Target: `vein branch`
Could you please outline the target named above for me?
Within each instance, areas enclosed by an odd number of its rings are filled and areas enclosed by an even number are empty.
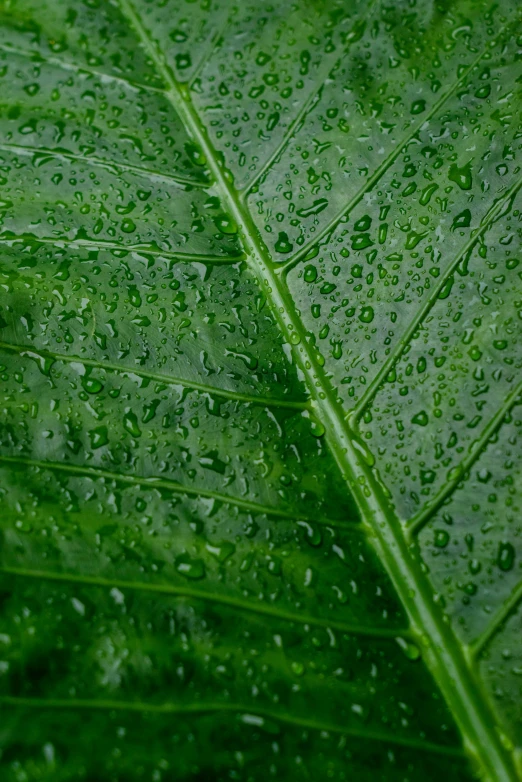
[[[89,166],[103,168],[112,173],[117,173],[125,171],[156,180],[198,188],[208,187],[209,182],[198,180],[175,174],[168,174],[114,160],[109,161],[93,156],[84,156],[71,153],[66,150],[4,143],[0,143],[0,150],[20,155],[31,157],[37,156],[46,157],[72,162],[83,163]]]
[[[325,57],[325,67],[322,72],[318,77],[319,87],[311,92],[307,99],[303,101],[302,105],[298,113],[294,119],[289,125],[281,140],[272,153],[255,174],[253,178],[245,187],[243,191],[243,199],[248,196],[285,149],[291,139],[299,128],[304,119],[313,106],[318,102],[328,74],[332,73],[339,67],[351,44],[350,40],[338,61],[331,67]],[[376,0],[370,0],[367,6],[366,12],[360,21],[365,23],[372,13]]]
[[[485,631],[475,641],[471,646],[470,650],[473,657],[477,658],[485,648],[497,632],[501,629],[505,622],[515,609],[518,607],[522,600],[522,581],[513,591],[509,597],[504,603],[488,625]]]
[[[488,229],[502,213],[506,206],[514,197],[522,185],[522,176],[497,200],[484,218],[480,226],[448,266],[442,274],[421,307],[416,312],[402,336],[381,366],[372,381],[351,412],[351,417],[354,422],[358,421],[368,405],[372,402],[384,380],[401,357],[419,327],[436,303],[441,292],[450,276],[454,273],[461,260],[469,253]]]
[[[490,439],[502,425],[507,415],[515,404],[519,401],[522,393],[522,381],[515,388],[506,398],[495,414],[484,428],[482,434],[471,446],[468,454],[457,467],[452,469],[444,485],[432,500],[420,511],[409,520],[407,527],[410,537],[416,535],[434,515],[444,502],[452,496],[459,485],[487,447]]]
[[[316,626],[344,632],[352,635],[384,639],[411,638],[411,632],[404,628],[389,628],[363,625],[309,615],[301,612],[296,613],[259,601],[236,598],[232,596],[183,586],[150,582],[138,582],[81,575],[63,572],[55,572],[0,565],[0,572],[16,576],[55,582],[73,583],[96,587],[125,589],[199,600],[213,604],[224,605],[243,612],[256,614],[299,624]]]
[[[307,243],[284,264],[281,264],[278,268],[285,271],[289,271],[304,259],[311,248],[316,245],[333,231],[341,219],[352,211],[390,168],[404,148],[414,139],[417,134],[433,117],[451,97],[484,56],[492,44],[488,44],[473,61],[463,74],[451,84],[441,97],[433,106],[429,112],[414,125],[410,131],[395,147],[392,151],[368,179],[363,187],[342,208],[325,226],[320,233]]]
[[[458,747],[453,747],[401,736],[396,733],[390,733],[352,726],[345,726],[306,718],[292,714],[260,707],[255,704],[242,704],[230,702],[164,703],[98,699],[52,699],[2,695],[0,701],[4,705],[14,707],[67,710],[75,709],[82,710],[107,710],[178,715],[182,716],[227,713],[238,715],[248,725],[250,718],[256,717],[307,729],[350,736],[356,738],[387,743],[427,752],[454,757],[463,757],[463,751]]]
[[[225,13],[221,24],[217,26],[210,40],[205,53],[194,70],[188,83],[189,88],[193,88],[192,87],[218,48],[222,37],[228,23],[229,19],[228,13]]]
[[[0,341],[0,349],[15,352],[20,354],[35,353],[45,358],[49,358],[55,361],[67,363],[80,363],[86,366],[120,374],[130,374],[168,384],[180,386],[206,394],[244,403],[263,407],[280,408],[300,410],[309,410],[311,406],[308,402],[296,402],[288,400],[244,394],[227,390],[197,382],[184,379],[167,374],[150,372],[139,367],[127,366],[106,361],[86,358],[74,355],[63,354],[45,349],[40,349],[33,346],[12,344]]]
[[[11,246],[20,242],[30,244],[48,245],[60,248],[66,247],[81,248],[98,251],[104,251],[134,252],[157,257],[169,258],[181,262],[198,262],[212,264],[234,264],[244,259],[244,255],[232,256],[217,256],[194,253],[186,253],[161,249],[157,246],[153,246],[141,244],[127,245],[102,241],[94,241],[82,239],[74,239],[43,237],[28,233],[17,235],[7,231],[0,235],[0,244]]]
[[[329,526],[356,529],[359,525],[353,522],[343,522],[299,515],[281,510],[281,509],[208,489],[192,486],[186,486],[175,481],[154,476],[142,476],[109,471],[94,467],[41,460],[36,460],[23,457],[0,454],[0,462],[23,465],[88,477],[98,478],[145,487],[163,489],[179,494],[214,499],[224,504],[232,505],[256,513],[293,520],[307,521],[311,523],[322,524]]]
[[[0,50],[9,54],[13,54],[29,60],[34,63],[47,63],[64,70],[79,73],[89,74],[105,81],[119,84],[136,92],[144,90],[153,93],[160,94],[164,94],[164,90],[144,83],[134,82],[125,78],[94,69],[87,65],[83,66],[73,62],[64,60],[54,56],[45,56],[36,50],[28,50],[8,44],[0,44]]]

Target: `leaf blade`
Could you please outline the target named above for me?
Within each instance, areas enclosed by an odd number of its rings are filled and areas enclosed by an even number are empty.
[[[282,362],[279,366],[284,366],[284,374],[290,388],[285,388],[281,396],[282,401],[280,405],[285,406],[285,394],[293,398],[293,392],[299,388],[299,381],[303,376],[307,381],[308,391],[312,393],[313,403],[312,401],[313,413],[319,417],[319,425],[326,428],[327,440],[330,445],[332,453],[326,448],[322,447],[320,436],[316,444],[316,456],[313,456],[313,449],[306,454],[305,462],[314,465],[312,469],[317,471],[312,478],[298,479],[307,481],[310,486],[314,486],[312,493],[320,499],[320,503],[324,502],[320,491],[326,487],[321,487],[317,477],[326,475],[325,470],[327,470],[337,488],[332,492],[332,487],[328,486],[330,495],[326,504],[337,508],[340,516],[345,516],[347,507],[352,509],[347,512],[354,515],[355,505],[361,510],[364,518],[364,526],[370,534],[377,535],[376,546],[382,561],[385,563],[401,599],[408,611],[410,620],[413,622],[414,630],[418,635],[427,630],[432,646],[425,651],[426,658],[437,677],[439,683],[452,708],[461,728],[464,732],[466,740],[471,743],[473,751],[479,754],[484,767],[489,768],[490,772],[494,778],[512,778],[512,770],[496,738],[487,725],[488,717],[485,705],[479,702],[480,695],[473,691],[474,685],[473,673],[468,670],[460,652],[456,647],[452,648],[453,642],[451,634],[444,629],[441,617],[431,605],[431,595],[427,580],[422,574],[419,564],[412,560],[403,539],[399,520],[390,509],[386,491],[384,491],[377,477],[372,470],[373,458],[367,451],[360,440],[356,439],[356,432],[345,422],[343,410],[340,406],[335,392],[331,388],[329,375],[331,363],[329,361],[325,370],[324,370],[313,345],[308,343],[304,332],[303,323],[295,306],[291,300],[283,277],[272,264],[272,259],[259,235],[253,219],[246,209],[222,164],[220,156],[210,142],[206,131],[201,123],[201,119],[191,104],[187,102],[188,92],[184,87],[179,86],[172,76],[161,51],[157,48],[152,35],[148,30],[144,21],[147,17],[147,13],[143,13],[143,20],[132,5],[125,1],[122,5],[133,26],[138,30],[141,39],[149,56],[149,62],[144,57],[145,67],[148,71],[147,79],[155,84],[167,84],[168,90],[168,95],[174,109],[174,113],[181,117],[184,125],[188,130],[188,135],[197,140],[201,149],[205,151],[206,163],[216,183],[216,187],[225,205],[225,210],[219,220],[223,220],[223,214],[226,219],[225,239],[216,243],[216,237],[211,235],[210,223],[201,222],[204,242],[197,240],[196,245],[197,249],[204,247],[209,247],[213,250],[218,249],[227,263],[231,260],[236,261],[244,258],[240,253],[240,243],[235,239],[231,239],[228,230],[230,219],[226,214],[227,210],[232,217],[232,223],[240,227],[241,240],[247,251],[247,265],[252,269],[257,280],[264,288],[261,298],[256,301],[268,300],[275,317],[271,322],[271,329],[275,321],[288,344],[294,345],[293,354],[293,360],[296,364],[289,367]],[[216,390],[217,394],[226,395],[228,399],[237,403],[246,402],[246,407],[239,417],[244,430],[250,415],[247,409],[251,403],[260,402],[269,397],[260,396],[258,400],[248,389],[253,386],[247,382],[244,390],[237,391],[236,382],[240,382],[240,389],[243,389],[243,378],[232,370],[233,362],[239,360],[244,362],[247,368],[251,371],[256,369],[255,363],[256,359],[247,353],[236,350],[224,351],[225,358],[230,359],[230,371],[227,379],[219,377],[220,373],[209,368],[208,357],[200,358],[200,367],[194,367],[194,361],[190,361],[182,363],[187,379],[183,384],[206,394],[206,386],[201,381],[202,371],[205,378],[211,376],[218,386]],[[120,241],[114,245],[113,250],[116,258],[121,257],[126,258],[129,252],[131,255],[131,265],[127,264],[127,274],[133,274],[137,264],[144,262],[150,267],[154,257],[161,258],[165,255],[172,261],[178,259],[181,254],[172,247],[171,239],[163,232],[149,231],[148,237],[153,237],[150,245],[130,245],[124,237],[119,237]],[[213,427],[210,418],[205,417],[204,432],[205,445],[200,448],[200,440],[194,451],[197,456],[201,468],[220,475],[226,475],[228,460],[228,456],[224,459],[222,455],[224,440],[221,432],[216,442],[220,445],[216,449],[211,443],[210,447],[207,442],[213,443],[212,436]],[[273,494],[267,493],[260,482],[259,487],[254,494],[269,498],[267,504],[260,506],[252,504],[250,500],[243,502],[239,500],[237,493],[229,495],[228,492],[222,493],[213,488],[204,490],[207,500],[211,503],[210,507],[212,511],[214,501],[225,503],[229,500],[235,501],[237,507],[244,510],[259,511],[265,510],[273,512],[280,505],[285,503],[289,492],[285,489],[279,489],[279,495],[280,499],[276,499],[275,483]],[[139,396],[134,397],[134,392],[125,390],[124,395],[127,400],[132,400],[128,410],[124,411],[128,419],[124,427],[128,434],[119,434],[122,439],[129,434],[136,439],[142,436],[142,427],[133,409]],[[194,555],[189,555],[182,552],[176,560],[181,572],[188,574],[192,573],[195,578],[200,578],[199,573],[202,567],[202,558],[194,559]],[[341,496],[340,482],[334,477],[335,473],[334,458],[341,469],[345,481],[347,481],[351,491],[355,496],[355,504],[353,499],[348,499],[348,506],[344,505]],[[148,364],[151,368],[146,376],[142,371],[139,376],[146,380],[150,374],[150,381],[158,364],[156,357],[150,358],[145,350],[138,362]],[[112,473],[95,468],[96,472],[91,472],[91,479],[95,476],[103,481],[120,480],[126,476],[116,473]],[[30,421],[29,426],[25,431],[31,434],[26,441],[17,440],[16,445],[21,445],[23,450],[36,452],[36,456],[40,453],[31,439],[33,436]],[[197,97],[199,86],[196,90],[196,82],[202,78],[212,65],[212,52],[204,65],[200,60],[200,69],[193,86]],[[437,720],[444,719],[440,717],[443,711],[434,711],[434,713],[428,716],[429,730],[435,733],[439,730]],[[301,449],[306,441],[303,437],[304,430],[302,423],[299,427],[295,427],[295,435],[296,439],[292,447],[298,452],[298,444]],[[255,419],[263,432],[269,432],[272,424],[278,429],[282,431],[281,426],[282,417],[279,421],[275,416],[271,425],[265,420],[260,424],[261,418]],[[212,544],[207,556],[225,556],[225,562],[228,556],[222,546]],[[118,407],[119,403],[111,403],[109,407],[112,424],[121,414]],[[280,392],[278,383],[274,383],[268,372],[264,379],[266,388]],[[148,328],[150,324],[146,324],[141,314],[136,323],[133,322],[133,332],[139,333],[139,329]],[[100,358],[91,358],[86,365],[93,369],[102,369]],[[205,260],[214,256],[197,253],[192,253],[192,259],[189,254],[186,260]],[[133,297],[136,301],[140,296],[136,286],[129,287],[131,306],[136,306],[132,303]],[[76,611],[81,613],[84,604],[76,598],[70,598]],[[79,239],[73,239],[77,244],[85,241],[82,232],[83,228],[82,223],[83,218],[76,218],[80,225]],[[256,283],[243,268],[240,272],[241,276],[248,278],[247,287]],[[191,473],[195,470],[184,467],[179,474],[183,478],[187,476],[192,478]],[[458,774],[465,773],[462,766],[454,765],[449,773]],[[118,357],[118,362],[123,358],[126,359],[133,349],[129,340],[129,347],[124,351],[124,355]],[[97,253],[99,248],[92,242],[84,247],[90,252],[93,251]],[[34,466],[41,469],[46,467],[45,460],[34,460]],[[150,59],[154,62],[156,71],[162,78],[158,79],[152,75],[154,68],[150,69]],[[316,708],[322,709],[326,708],[323,692]],[[133,230],[137,229],[144,235],[149,229],[140,223]],[[203,483],[218,487],[219,483],[213,483],[214,478],[208,479],[208,473]],[[138,457],[139,450],[132,443],[129,453],[129,457],[132,461],[132,449]],[[66,359],[66,365],[75,365],[74,353]],[[214,31],[213,36],[219,51],[220,34]],[[124,374],[128,369],[119,363],[113,363],[112,368],[116,371],[121,365]],[[309,496],[301,495],[301,501],[304,501],[304,506],[309,505],[310,500]],[[299,663],[293,672],[296,677],[302,676]],[[294,476],[282,476],[284,479],[283,484],[290,479],[290,483],[297,480]],[[407,655],[419,653],[414,651],[415,647],[411,648],[406,644]],[[274,561],[269,567],[273,567],[276,574],[281,565]],[[187,310],[183,299],[178,299],[183,313]],[[290,493],[290,503],[297,503],[297,495]],[[348,723],[354,719],[341,709],[341,711]],[[70,396],[71,409],[75,411],[74,415],[78,415],[75,409],[76,403]],[[306,396],[302,386],[298,393],[300,400]],[[140,453],[139,458],[142,464],[146,463],[147,457]],[[308,691],[309,704],[314,702],[312,691]],[[36,435],[38,428],[42,426],[43,419],[40,419],[33,435]],[[314,207],[316,215],[319,211],[324,211],[322,205]],[[292,559],[298,560],[297,550],[293,549]],[[80,675],[78,681],[86,682],[88,677]],[[59,397],[68,398],[65,390],[59,393]],[[55,350],[45,354],[49,356],[59,355]],[[90,338],[91,341],[96,327],[95,319]],[[365,605],[364,610],[369,611],[375,610],[369,605]],[[205,280],[208,271],[204,270],[200,276]],[[309,656],[308,663],[313,667],[313,656]],[[132,546],[127,548],[127,556],[131,556]],[[31,334],[31,339],[39,340],[40,336]],[[149,473],[143,477],[155,479],[154,475]],[[173,484],[167,486],[169,478],[163,488],[174,488]],[[134,618],[138,623],[142,619],[138,614]],[[137,485],[144,480],[137,475]],[[246,484],[246,494],[250,493],[250,486]],[[420,676],[425,676],[425,672],[416,675],[415,681]],[[39,384],[34,381],[30,384],[37,388]],[[176,490],[182,491],[183,487],[180,483]],[[365,772],[363,765],[360,769],[361,776]],[[100,594],[99,603],[103,603],[104,598]],[[281,346],[280,337],[277,341],[277,347]],[[237,478],[228,475],[232,482]],[[67,461],[74,460],[72,456],[68,456]],[[16,338],[19,348],[23,345]],[[365,713],[365,709],[361,706],[361,714]],[[8,222],[9,228],[12,232],[12,224]],[[59,380],[56,374],[56,380],[52,380],[53,384]],[[63,293],[58,290],[58,295],[63,297]],[[96,378],[91,382],[102,382]],[[299,516],[303,516],[298,505]],[[162,18],[160,14],[155,24]],[[132,472],[136,468],[132,462]],[[361,26],[361,34],[364,35],[364,31]],[[238,267],[232,273],[238,273]],[[252,473],[249,477],[249,481],[252,481]],[[179,62],[174,67],[179,69]],[[484,230],[484,233],[489,227],[489,223]],[[297,469],[294,464],[293,474]],[[166,468],[171,473],[171,466]],[[199,491],[200,496],[204,496],[203,492]],[[142,342],[146,346],[146,338]],[[90,604],[86,597],[86,605]],[[388,773],[396,773],[388,769]],[[228,760],[229,768],[232,761]],[[110,363],[104,358],[104,363]],[[426,694],[429,690],[429,685],[424,685],[428,688]],[[95,458],[90,454],[89,459]],[[104,376],[104,383],[108,382]],[[216,413],[206,411],[212,415]],[[50,432],[57,431],[50,428]],[[307,762],[312,763],[310,757]],[[132,367],[129,363],[129,372]],[[306,407],[304,412],[309,413]],[[409,676],[413,675],[410,669]],[[179,233],[180,240],[183,235]],[[309,680],[306,685],[310,687]],[[273,160],[276,161],[277,153]],[[295,376],[300,376],[298,381]],[[146,411],[145,418],[149,415]],[[57,682],[58,686],[64,685]],[[181,244],[178,239],[178,247]],[[33,327],[29,326],[29,332]],[[197,330],[193,336],[197,336]],[[45,367],[45,355],[44,357],[44,369]],[[258,386],[256,380],[256,391]],[[356,708],[354,714],[358,713]],[[378,734],[372,733],[374,737]],[[438,646],[442,647],[437,651]],[[128,173],[138,173],[129,171]],[[63,274],[59,270],[58,274]],[[274,349],[272,353],[277,353]],[[273,368],[269,365],[269,370]],[[111,453],[110,458],[114,458]],[[123,618],[118,621],[123,622]],[[260,714],[259,719],[263,719]],[[159,215],[163,214],[160,210]],[[20,214],[20,208],[17,213]],[[346,482],[344,486],[346,491]],[[115,410],[117,414],[114,416]]]

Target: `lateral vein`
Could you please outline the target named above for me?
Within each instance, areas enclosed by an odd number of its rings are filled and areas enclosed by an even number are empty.
[[[414,334],[431,310],[437,301],[440,293],[448,279],[455,271],[459,263],[472,249],[503,210],[504,206],[514,197],[522,185],[522,176],[496,201],[477,230],[443,272],[423,304],[408,325],[404,333],[390,354],[382,364],[379,370],[351,412],[352,421],[357,422],[365,410],[375,397],[381,384],[403,354],[405,349],[409,344]]]
[[[212,264],[235,264],[244,259],[243,255],[226,257],[192,253],[186,253],[168,250],[162,250],[158,247],[152,247],[140,244],[136,245],[126,245],[101,241],[97,242],[83,239],[73,239],[42,237],[32,234],[14,235],[11,231],[0,234],[0,243],[10,246],[20,242],[29,242],[57,247],[87,248],[97,251],[116,251],[130,253],[134,252],[157,257],[171,258],[180,262],[198,262]]]
[[[280,509],[211,490],[184,485],[174,481],[153,476],[148,477],[109,471],[93,467],[55,462],[43,460],[35,460],[22,457],[4,455],[0,453],[0,462],[23,465],[73,474],[88,477],[99,478],[146,487],[164,489],[171,491],[176,494],[186,494],[191,496],[208,498],[258,513],[276,517],[350,529],[358,528],[359,524],[352,522],[344,522],[305,516],[287,512]]]
[[[252,179],[243,189],[243,197],[247,196],[270,168],[272,164],[279,156],[283,152],[294,133],[311,108],[319,99],[321,91],[324,87],[325,81],[329,74],[334,72],[340,65],[351,45],[350,40],[342,54],[332,66],[326,65],[323,71],[325,75],[320,75],[319,87],[311,92],[309,96],[303,101],[300,109],[296,116],[289,125],[280,142],[272,153]],[[371,14],[377,0],[369,0],[366,12],[360,21],[366,23]]]
[[[396,733],[388,733],[349,726],[343,726],[305,718],[287,713],[279,713],[275,710],[260,708],[256,705],[221,702],[195,703],[146,703],[135,701],[84,699],[54,699],[23,697],[3,695],[0,700],[5,706],[48,709],[81,709],[106,710],[186,715],[194,714],[231,713],[247,717],[255,716],[298,727],[350,736],[357,738],[387,743],[427,752],[455,757],[463,757],[465,753],[458,747],[453,747],[401,736]]]
[[[339,631],[354,635],[382,639],[410,638],[412,633],[406,628],[382,628],[362,625],[316,617],[302,613],[296,613],[258,602],[251,602],[230,596],[211,593],[189,587],[164,584],[118,580],[67,573],[55,572],[0,565],[0,572],[20,577],[45,580],[56,582],[74,583],[107,588],[115,588],[190,598],[227,606],[242,611],[305,625],[311,625]]]
[[[126,171],[147,177],[153,180],[158,180],[196,188],[204,188],[209,186],[210,182],[192,179],[181,175],[163,173],[149,169],[117,161],[109,161],[93,156],[77,155],[66,150],[2,143],[0,146],[0,150],[30,157],[37,155],[72,162],[84,163],[89,166],[102,168],[111,172]]]
[[[485,631],[475,641],[470,648],[471,655],[475,658],[477,658],[504,623],[512,612],[516,609],[522,600],[522,581],[513,591],[509,597],[504,603],[488,625]]]
[[[414,138],[424,124],[428,122],[454,93],[476,66],[489,49],[491,44],[488,44],[472,62],[461,77],[455,80],[441,97],[433,106],[426,116],[413,126],[412,130],[401,140],[352,199],[345,204],[342,209],[334,216],[320,233],[307,243],[291,258],[284,264],[277,267],[281,270],[287,271],[295,266],[304,258],[311,248],[316,245],[335,228],[342,217],[350,213],[360,202],[364,197],[382,177],[395,161],[401,152]]]
[[[445,484],[431,501],[408,521],[407,529],[410,536],[416,535],[433,516],[443,503],[454,494],[457,487],[486,448],[491,437],[502,425],[506,416],[519,399],[522,392],[522,381],[506,398],[495,414],[484,428],[480,437],[472,444],[471,449],[467,457],[463,459],[459,465],[451,470],[452,477],[446,479]]]
[[[292,409],[299,410],[309,410],[311,406],[308,402],[299,402],[245,394],[207,385],[196,381],[192,381],[167,374],[150,372],[139,367],[127,366],[106,361],[86,358],[74,355],[63,354],[29,345],[17,345],[0,341],[0,349],[15,352],[20,354],[33,353],[46,357],[58,362],[71,363],[79,363],[90,367],[121,374],[130,374],[160,382],[184,387],[202,393],[225,398],[233,401],[237,401],[264,407]]]
[[[94,69],[87,65],[83,66],[75,63],[66,61],[54,56],[46,56],[35,50],[33,51],[6,44],[0,44],[0,50],[10,54],[14,54],[29,60],[33,63],[47,63],[67,71],[90,74],[100,78],[105,81],[119,83],[123,86],[131,89],[136,92],[142,90],[158,94],[164,94],[166,90],[142,83],[129,80],[118,76]]]

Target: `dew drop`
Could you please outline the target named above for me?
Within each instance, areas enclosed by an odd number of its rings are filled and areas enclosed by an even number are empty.
[[[361,312],[359,315],[359,319],[361,322],[368,323],[372,322],[374,318],[374,312],[373,307],[369,306],[363,306]]]
[[[98,380],[92,377],[84,376],[81,381],[81,384],[85,391],[91,394],[96,394],[100,392],[103,388],[103,384]]]
[[[448,176],[449,180],[454,182],[463,190],[470,190],[472,187],[472,180],[471,163],[467,163],[466,165],[460,168],[455,164],[451,164]]]
[[[238,230],[236,222],[229,216],[225,214],[221,214],[215,218],[215,224],[219,231],[223,234],[229,235],[233,235],[237,234]]]
[[[408,659],[412,661],[416,661],[420,659],[421,655],[421,652],[417,645],[398,636],[395,640],[401,648]]]
[[[290,241],[286,232],[279,232],[278,239],[275,244],[275,250],[280,253],[285,254],[290,253],[293,249],[293,245]]]
[[[448,545],[450,538],[449,533],[445,530],[436,530],[435,532],[434,543],[435,547],[440,548],[444,548]]]
[[[504,542],[499,545],[497,560],[497,566],[503,571],[510,571],[513,567],[515,559],[515,550],[513,546],[510,542]]]
[[[193,559],[187,554],[182,554],[176,558],[175,563],[176,570],[184,577],[191,580],[202,580],[205,576],[205,566],[203,561],[199,559]]]
[[[124,414],[123,421],[124,427],[132,436],[137,437],[141,436],[141,431],[139,427],[137,417],[135,413],[129,410]]]
[[[425,411],[421,411],[415,415],[411,418],[412,423],[422,426],[426,426],[428,423],[429,419],[427,414]]]
[[[315,266],[311,265],[306,265],[304,272],[304,278],[305,282],[312,283],[317,279],[317,270]]]

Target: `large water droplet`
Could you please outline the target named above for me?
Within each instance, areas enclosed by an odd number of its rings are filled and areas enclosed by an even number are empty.
[[[468,163],[460,168],[456,164],[452,164],[449,171],[448,178],[459,186],[463,190],[470,190],[472,187],[472,180],[471,163]]]

